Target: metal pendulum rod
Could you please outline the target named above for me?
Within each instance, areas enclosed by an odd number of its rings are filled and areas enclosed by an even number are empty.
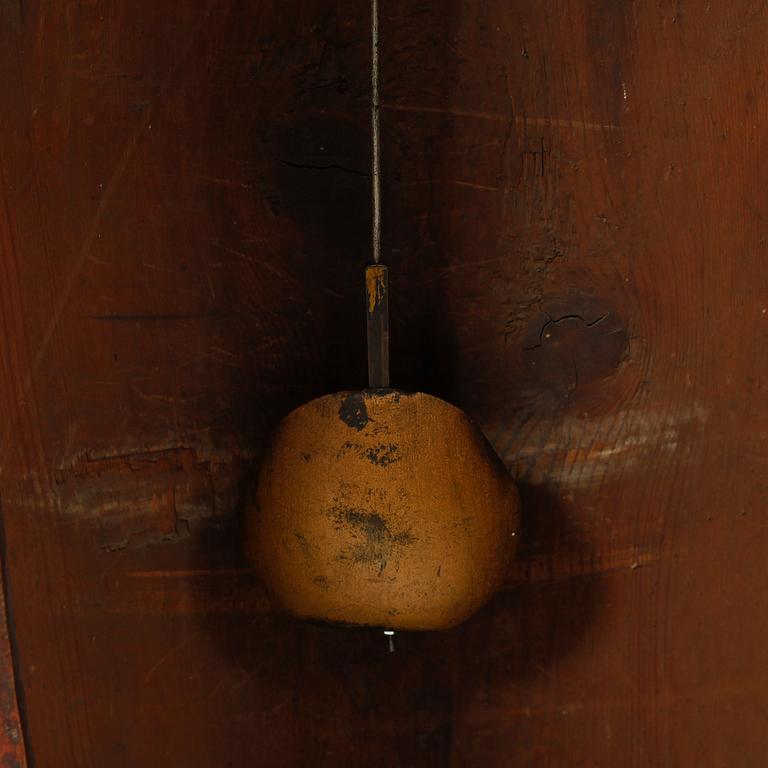
[[[381,195],[380,172],[380,125],[379,102],[379,15],[378,0],[371,0],[371,118],[372,140],[372,254],[374,263],[366,268],[366,303],[369,389],[389,388],[389,322],[388,299],[388,271],[385,265],[380,264],[381,252]],[[389,652],[395,653],[394,630],[384,629]]]
[[[374,263],[366,268],[366,301],[369,389],[389,388],[389,323],[388,300],[388,271],[385,265],[380,264],[381,246],[380,144],[379,121],[378,60],[379,48],[378,0],[371,0],[371,115],[372,137],[372,254]]]
[[[368,365],[368,386],[372,389],[388,388],[390,384],[389,367],[389,322],[388,299],[388,268],[380,263],[366,267],[366,307],[367,329]]]
[[[371,0],[371,117],[372,139],[372,254],[374,263],[378,264],[380,260],[381,244],[381,196],[380,173],[380,130],[379,107],[379,25],[378,0]]]

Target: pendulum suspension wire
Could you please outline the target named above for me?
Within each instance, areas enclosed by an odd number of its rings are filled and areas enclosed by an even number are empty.
[[[388,388],[390,384],[389,377],[389,323],[388,300],[388,271],[386,266],[380,263],[381,249],[381,200],[380,177],[379,82],[379,13],[378,0],[371,0],[371,85],[372,91],[371,106],[372,144],[372,249],[373,263],[366,268],[366,296],[369,388],[374,389]]]
[[[372,138],[372,206],[373,210],[372,229],[372,247],[373,263],[380,263],[381,247],[381,197],[380,174],[380,133],[379,110],[379,13],[378,0],[371,0],[371,116]]]

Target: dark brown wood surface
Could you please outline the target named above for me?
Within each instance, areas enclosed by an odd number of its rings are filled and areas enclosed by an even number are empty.
[[[381,28],[384,254],[391,277],[392,384],[441,395],[473,415],[520,481],[524,503],[521,551],[503,593],[475,619],[450,633],[399,636],[395,655],[379,635],[301,623],[273,612],[243,558],[239,530],[240,501],[274,423],[313,396],[366,383],[362,273],[369,256],[368,8],[364,1],[10,0],[0,6],[0,484],[11,617],[29,762],[39,768],[282,766],[763,766],[768,749],[768,524],[768,311],[766,141],[768,10],[762,1],[477,0],[383,2]]]

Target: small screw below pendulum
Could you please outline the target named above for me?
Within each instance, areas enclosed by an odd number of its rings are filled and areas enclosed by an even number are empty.
[[[388,639],[388,646],[390,654],[395,652],[394,638],[395,632],[392,630],[384,630],[384,634]]]

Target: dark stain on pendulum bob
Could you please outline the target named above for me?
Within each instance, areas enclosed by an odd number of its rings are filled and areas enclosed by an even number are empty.
[[[369,420],[364,397],[362,393],[358,392],[346,396],[342,401],[339,411],[339,418],[351,428],[361,431],[367,425]]]

